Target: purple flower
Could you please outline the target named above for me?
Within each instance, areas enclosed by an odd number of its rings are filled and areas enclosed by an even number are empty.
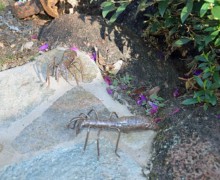
[[[73,51],[78,51],[79,49],[75,46],[73,46],[69,49]]]
[[[44,51],[48,50],[49,46],[46,42],[44,45],[43,43],[43,45],[39,47],[39,51]]]
[[[219,115],[218,113],[217,118],[220,119],[220,114]]]
[[[178,88],[175,88],[174,92],[173,90],[173,97],[175,97],[175,98],[180,96],[180,93]]]
[[[156,114],[158,111],[158,105],[157,105],[150,101],[148,101],[149,105],[151,106],[150,113],[152,115]]]
[[[203,71],[200,69],[196,69],[198,70],[195,70],[193,74],[197,76],[201,74]]]
[[[139,99],[136,101],[137,105],[141,106],[143,101],[140,99]]]
[[[31,38],[32,39],[36,40],[38,37],[36,34],[34,35],[32,35]]]
[[[157,119],[156,117],[153,121],[156,123],[161,122],[163,119],[159,117]]]
[[[151,108],[150,110],[150,114],[153,115],[157,113],[158,112],[158,108]]]
[[[112,81],[110,77],[108,76],[104,76],[104,80],[108,85],[112,85]]]
[[[147,101],[147,99],[145,95],[142,94],[138,97],[143,101]]]
[[[106,88],[108,94],[112,95],[113,94],[113,90],[109,87]]]
[[[92,60],[96,61],[97,58],[96,53],[97,52],[93,52],[90,57],[91,57]]]
[[[142,103],[147,101],[147,99],[145,95],[141,94],[140,94],[136,102],[139,106],[143,104]]]

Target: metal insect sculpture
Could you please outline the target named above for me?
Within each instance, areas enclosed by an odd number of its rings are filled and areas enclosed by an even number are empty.
[[[81,129],[87,127],[87,133],[85,142],[84,147],[84,152],[86,149],[87,143],[89,138],[90,128],[96,128],[100,130],[98,130],[97,139],[97,146],[98,158],[100,154],[99,147],[99,139],[100,133],[102,129],[113,129],[118,131],[118,136],[116,144],[115,153],[118,157],[120,157],[117,152],[118,148],[119,140],[120,140],[121,132],[125,132],[137,130],[156,130],[158,129],[158,125],[147,118],[142,116],[124,116],[119,118],[117,114],[114,112],[111,113],[109,119],[107,120],[100,120],[98,116],[98,113],[93,109],[86,114],[82,113],[78,116],[71,119],[68,125],[68,128],[75,129],[76,131],[76,135],[79,134]],[[96,116],[96,119],[90,117],[90,113],[94,112]],[[114,114],[116,118],[118,119],[116,119],[112,120]]]
[[[75,78],[77,84],[78,86],[79,78],[79,73],[83,81],[83,67],[80,59],[77,58],[77,53],[74,51],[70,50],[66,50],[63,55],[61,61],[57,63],[54,57],[53,62],[47,65],[46,80],[46,81],[48,84],[49,87],[50,85],[50,76],[54,76],[58,82],[61,75],[68,83],[68,76],[70,75]],[[76,73],[79,72],[78,74]]]

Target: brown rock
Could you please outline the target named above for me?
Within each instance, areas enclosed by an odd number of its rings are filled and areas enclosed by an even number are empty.
[[[20,19],[28,17],[32,15],[37,14],[41,11],[40,4],[37,5],[37,1],[33,0],[29,1],[25,2],[27,3],[17,3],[16,1],[12,7],[14,13],[16,17],[20,18]]]

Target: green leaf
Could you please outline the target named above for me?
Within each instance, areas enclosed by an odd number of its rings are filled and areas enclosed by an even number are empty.
[[[146,2],[149,0],[141,0],[137,8],[137,10],[135,14],[136,17],[137,15],[140,11],[142,11],[147,10],[145,9],[153,5],[155,3],[153,2]]]
[[[210,72],[207,72],[203,74],[202,78],[205,79],[209,77],[210,77],[211,73],[210,75]]]
[[[200,17],[203,17],[206,13],[209,8],[210,4],[211,3],[204,3],[201,8],[200,11]]]
[[[202,88],[204,87],[204,84],[202,80],[199,76],[194,76],[194,78],[199,86]]]
[[[219,33],[218,29],[217,31],[212,32],[211,34],[205,37],[205,45],[207,45],[216,38],[216,37]]]
[[[204,62],[208,62],[207,58],[206,58],[202,55],[197,55],[199,56],[195,56],[195,58],[197,61]]]
[[[128,4],[129,3],[122,3],[117,9],[114,15],[110,18],[109,22],[111,23],[115,22],[118,17],[126,8]]]
[[[192,40],[189,38],[182,38],[174,42],[173,46],[178,47],[180,47],[185,44],[189,42],[190,41]]]
[[[214,0],[205,0],[205,2],[214,3],[216,1]]]
[[[186,6],[182,9],[180,17],[181,17],[181,21],[183,24],[191,12],[193,7],[193,0],[188,0]]]
[[[108,14],[108,13],[113,11],[116,10],[115,4],[111,2],[105,2],[101,4],[102,11],[102,15],[104,19]]]
[[[118,80],[114,79],[112,83],[113,86],[118,86],[119,83]]]
[[[164,101],[164,99],[163,98],[156,95],[157,94],[152,94],[150,97],[151,100],[156,100],[162,102],[160,101]]]
[[[166,1],[161,1],[158,3],[158,7],[160,15],[163,17],[164,13],[165,12],[167,7],[168,7],[168,4],[169,0],[164,0]]]
[[[220,76],[218,71],[216,71],[213,76],[214,82],[218,84],[220,84]]]
[[[114,4],[114,3],[110,1],[105,1],[107,2],[103,2],[101,5],[101,8],[103,8],[107,6],[109,6],[113,4]]]
[[[211,89],[215,90],[219,88],[220,88],[220,84],[218,83],[214,83],[213,85],[212,83]]]
[[[220,46],[220,38],[217,38],[215,41],[214,45],[217,47],[218,46]]]
[[[205,47],[205,45],[201,45],[198,47],[198,51],[201,52]]]
[[[204,82],[204,87],[206,87],[206,89],[210,90],[212,85],[212,82],[210,80],[206,79]]]
[[[212,14],[214,17],[215,18],[219,20],[220,20],[220,6],[214,6],[211,10]]]
[[[204,70],[208,65],[208,63],[200,63],[198,67],[198,68],[202,68]]]
[[[215,27],[209,27],[204,29],[205,32],[215,31],[219,28]]]
[[[194,98],[189,98],[191,99],[187,99],[182,102],[183,105],[190,105],[198,103],[198,100]]]
[[[201,24],[194,24],[193,27],[193,29],[198,30],[202,30],[203,29],[203,25]]]
[[[213,94],[209,94],[209,99],[208,97],[209,104],[210,102],[213,106],[216,105],[217,101],[217,97]]]
[[[198,91],[194,93],[194,98],[200,97],[205,95],[205,91],[203,90],[199,90],[201,91]]]
[[[169,36],[170,36],[177,32],[177,27],[173,27],[169,32]]]

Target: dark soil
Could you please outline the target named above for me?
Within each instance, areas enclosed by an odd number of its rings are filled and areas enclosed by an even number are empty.
[[[51,19],[44,15],[34,16],[32,18],[28,18],[24,20],[17,19],[12,13],[12,10],[10,6],[7,6],[4,10],[0,11],[0,71],[22,65],[34,59],[34,56],[38,55],[39,50],[39,46],[43,43],[37,40],[39,30],[41,26]],[[43,19],[40,17],[44,17]]]
[[[90,53],[96,45],[108,63],[115,62],[121,58],[124,62],[123,68],[118,75],[122,76],[128,74],[133,77],[132,86],[132,90],[145,86],[147,91],[156,86],[160,86],[161,90],[158,94],[166,100],[166,106],[161,110],[157,116],[163,119],[158,123],[160,127],[154,143],[154,151],[152,159],[152,166],[146,168],[151,168],[150,179],[160,179],[164,180],[175,179],[219,179],[220,171],[220,120],[217,116],[220,112],[219,106],[209,108],[205,113],[202,107],[196,106],[185,107],[181,105],[181,101],[186,98],[186,94],[176,99],[172,97],[173,89],[182,86],[177,77],[181,72],[175,71],[182,68],[173,66],[169,61],[164,61],[164,57],[161,53],[142,41],[133,28],[131,23],[122,18],[119,21],[120,25],[111,27],[106,24],[103,19],[99,17],[87,16],[81,14],[65,15],[58,19],[52,20],[44,15],[34,16],[24,20],[17,20],[10,12],[10,8],[6,8],[4,11],[0,12],[0,17],[5,18],[0,20],[0,64],[1,70],[3,70],[21,65],[30,61],[38,54],[38,49],[41,44],[45,42],[49,44],[50,49],[60,46],[70,47],[74,45],[80,49]],[[145,108],[137,105],[135,99],[128,95],[128,90],[118,89],[119,99],[125,100],[132,111],[137,114],[145,114]],[[33,44],[29,49],[20,48],[28,42],[33,42]],[[176,108],[180,109],[176,114],[168,115]],[[32,37],[38,35],[38,40]],[[15,27],[22,30],[18,32]],[[180,59],[172,57],[177,61]],[[142,27],[137,25],[137,29]]]
[[[180,111],[176,114],[167,118],[163,121],[159,123],[161,128],[157,135],[155,139],[154,146],[154,154],[152,158],[153,162],[153,168],[150,175],[150,179],[217,179],[220,174],[220,130],[220,125],[219,118],[216,116],[219,111],[219,107],[214,107],[205,112],[202,107],[184,107],[179,104],[180,100],[175,100],[168,105],[179,107]]]

